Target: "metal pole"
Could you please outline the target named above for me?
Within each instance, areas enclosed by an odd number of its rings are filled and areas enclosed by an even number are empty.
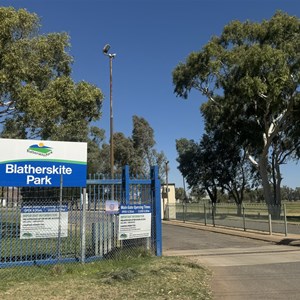
[[[106,44],[103,49],[103,54],[109,57],[110,78],[110,163],[111,179],[114,179],[114,150],[113,131],[113,110],[112,91],[112,61],[116,54],[114,54],[108,53],[110,48],[110,44]],[[114,199],[114,186],[112,183],[111,198],[113,201]]]
[[[81,263],[85,263],[85,259],[86,241],[86,188],[83,188],[82,197],[82,210],[81,229]]]
[[[269,225],[269,234],[272,235],[272,221],[271,214],[268,215]]]
[[[245,209],[244,205],[242,205],[243,215],[243,223],[244,231],[246,231],[246,226],[245,213]]]
[[[212,203],[212,219],[213,225],[215,228],[215,205],[216,204]]]
[[[169,161],[167,161],[165,162],[166,168],[166,185],[167,201],[167,215],[166,219],[168,220],[170,219],[170,215],[169,210],[170,212],[169,201],[169,194],[168,179],[168,165]]]
[[[62,206],[63,188],[63,176],[61,173],[60,180],[60,191],[59,208],[59,212],[58,229],[58,261],[60,261],[61,257],[61,210]]]
[[[207,217],[206,206],[204,202],[204,216],[205,226],[207,226]]]
[[[289,235],[288,234],[287,223],[286,208],[286,204],[283,204],[284,212],[284,218],[285,232],[285,236]]]
[[[187,205],[187,195],[186,193],[185,180],[183,175],[183,186],[184,192],[183,207],[183,222],[185,222],[185,215],[184,208],[185,210],[185,205]]]
[[[184,196],[184,201],[187,202],[187,197],[186,193],[185,180],[183,176],[183,182]]]
[[[113,55],[109,55],[110,67],[110,165],[111,175],[111,179],[114,179],[114,150],[113,131],[113,110],[112,91],[112,61],[114,57]],[[114,199],[114,185],[112,185],[111,197],[113,201]]]
[[[154,217],[155,225],[155,230],[154,235],[151,236],[154,238],[155,249],[155,252],[156,256],[162,256],[162,233],[161,212],[161,188],[160,181],[158,175],[158,167],[156,166],[151,168],[151,184],[152,194],[154,198],[154,204],[153,209],[154,215],[152,218]]]

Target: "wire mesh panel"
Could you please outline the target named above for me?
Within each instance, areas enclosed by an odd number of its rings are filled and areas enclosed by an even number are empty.
[[[285,222],[286,226],[285,229],[286,233],[296,234],[300,234],[300,204],[299,200],[294,202],[284,202],[281,217],[282,222]]]
[[[237,205],[233,203],[218,203],[214,205],[210,203],[182,203],[176,205],[176,219],[178,220],[203,223],[206,225],[221,226],[246,230],[251,230],[271,233],[292,234],[299,234],[300,230],[300,205],[297,203],[284,203],[281,205],[270,205],[268,206],[264,203],[250,203],[246,202],[241,205]]]
[[[18,264],[29,264],[48,263],[50,260],[57,261],[69,259],[74,260],[78,260],[80,253],[80,189],[70,188],[64,188],[62,202],[60,202],[60,188],[24,188],[6,187],[1,189],[2,198],[0,209],[0,218],[1,234],[0,238],[1,258],[1,267],[11,263]]]
[[[233,204],[221,204],[221,203],[211,207],[210,209],[212,212],[213,224],[215,225],[231,227],[238,228],[243,228],[243,213],[242,206]]]
[[[95,179],[91,180],[87,187],[86,212],[86,224],[85,228],[86,246],[86,259],[87,261],[92,259],[101,258],[109,256],[116,247],[118,247],[117,232],[117,227],[118,219],[117,210],[115,214],[106,212],[106,205],[107,201],[112,201],[113,196],[115,201],[119,202],[122,196],[122,188],[120,180],[112,182],[105,180],[99,180]]]
[[[269,222],[269,212],[268,207],[264,204],[258,204],[260,203],[255,204],[251,203],[252,204],[245,203],[244,205],[244,209],[246,228],[250,230],[256,230],[260,231],[269,232],[270,231]]]
[[[125,251],[133,253],[139,248],[157,255],[161,255],[160,183],[158,179],[158,170],[156,166],[153,178],[136,180],[130,179],[128,169],[121,179],[103,179],[95,176],[87,181],[87,188],[69,188],[56,187],[47,188],[43,187],[37,188],[4,187],[0,188],[0,268],[21,265],[50,264],[81,261],[86,262],[90,260],[112,258]],[[132,224],[127,223],[126,227],[134,226],[141,238],[120,239],[120,218],[119,209],[123,207],[133,211]],[[143,231],[145,224],[150,227],[146,230],[146,236]],[[140,208],[148,210],[139,212]],[[141,228],[137,228],[138,224],[142,224]],[[117,210],[112,206],[117,205]]]
[[[117,256],[123,252],[132,253],[138,249],[148,251],[155,253],[156,240],[155,235],[156,230],[155,223],[156,218],[154,212],[155,200],[150,179],[130,179],[128,173],[123,180],[108,180],[95,178],[88,180],[86,211],[86,224],[85,228],[86,244],[86,260],[91,260],[99,258],[108,258]],[[127,229],[131,226],[138,227],[137,222],[146,224],[146,219],[150,214],[151,229],[149,231],[149,237],[122,239],[120,237],[120,222],[123,220],[124,225]],[[119,206],[119,210],[111,212],[106,210],[111,202]],[[149,215],[142,212],[137,214],[138,208],[146,206],[150,208]],[[132,214],[124,216],[118,212],[121,208],[132,210]],[[135,228],[138,232],[144,229]],[[125,221],[121,218],[129,218]]]

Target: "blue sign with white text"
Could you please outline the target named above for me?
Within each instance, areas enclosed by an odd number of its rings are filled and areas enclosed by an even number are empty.
[[[16,186],[23,187],[27,186],[32,187],[42,186],[55,187],[59,187],[61,178],[62,175],[63,187],[73,187],[75,186],[82,187],[86,186],[86,164],[62,163],[47,161],[32,161],[30,162],[23,162],[1,163],[0,166],[0,181],[2,186]],[[82,174],[82,176],[78,176],[78,174]]]
[[[68,212],[68,206],[66,205],[57,206],[59,205],[54,205],[52,206],[23,206],[21,209],[21,213],[32,213],[57,212],[61,211],[62,212]]]
[[[134,214],[151,213],[151,205],[121,205],[120,208],[120,214]]]
[[[31,187],[59,187],[61,184],[65,187],[86,187],[87,162],[87,143],[47,141],[42,141],[38,142],[34,140],[0,139],[0,186]]]

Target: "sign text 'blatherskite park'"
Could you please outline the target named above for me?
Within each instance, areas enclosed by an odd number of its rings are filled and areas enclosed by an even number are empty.
[[[40,187],[42,186],[55,187],[59,187],[62,178],[64,187],[86,187],[87,152],[87,143],[68,142],[46,141],[11,139],[0,139],[0,186]]]

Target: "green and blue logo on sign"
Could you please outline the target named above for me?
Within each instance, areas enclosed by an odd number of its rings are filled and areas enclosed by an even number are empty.
[[[45,187],[55,187],[60,186],[61,178],[63,179],[63,186],[68,187],[86,187],[87,158],[87,143],[57,142],[48,141],[36,143],[36,141],[30,140],[22,140],[0,139],[0,186]]]

